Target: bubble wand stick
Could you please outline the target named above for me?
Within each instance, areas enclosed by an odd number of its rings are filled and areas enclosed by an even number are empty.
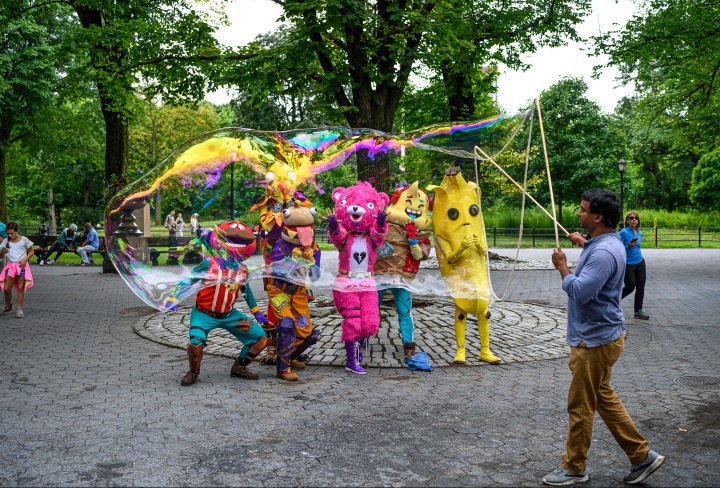
[[[570,234],[549,212],[528,193],[523,188],[520,184],[519,184],[501,167],[489,156],[480,148],[475,146],[474,150],[482,155],[484,160],[488,161],[491,163],[500,171],[516,186],[534,203],[538,206],[538,208],[542,211],[561,229],[567,234]]]

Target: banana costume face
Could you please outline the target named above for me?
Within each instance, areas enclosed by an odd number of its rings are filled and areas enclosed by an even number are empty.
[[[432,222],[436,246],[436,251],[441,273],[450,289],[453,300],[469,299],[467,312],[477,314],[477,309],[482,304],[470,305],[476,300],[489,301],[490,295],[485,249],[486,244],[482,216],[479,206],[479,192],[475,183],[465,181],[458,168],[450,168],[439,186],[429,185],[427,190],[435,190]]]
[[[486,242],[482,217],[479,206],[480,194],[476,184],[466,182],[460,172],[460,168],[455,167],[447,170],[440,186],[430,185],[426,189],[435,191],[432,222],[435,239],[436,253],[441,273],[449,289],[455,305],[455,330],[457,350],[454,362],[460,364],[465,363],[465,332],[467,314],[477,315],[481,346],[480,360],[491,363],[497,363],[502,361],[493,355],[489,347],[489,311],[490,288],[486,255]]]
[[[429,212],[431,209],[431,203],[427,194],[422,190],[418,188],[418,183],[416,180],[410,187],[395,192],[392,196],[391,203],[386,209],[387,219],[389,222],[403,226],[409,222],[413,222],[418,230],[429,229],[431,222]]]

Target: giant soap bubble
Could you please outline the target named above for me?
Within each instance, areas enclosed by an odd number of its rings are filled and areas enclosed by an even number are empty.
[[[137,228],[136,216],[161,203],[164,217],[171,210],[182,211],[187,226],[192,213],[198,213],[201,221],[214,223],[208,228],[202,229],[189,245],[199,258],[220,255],[227,266],[242,268],[248,279],[278,278],[317,290],[332,290],[338,268],[336,254],[329,253],[317,263],[309,256],[290,256],[279,262],[269,261],[267,253],[249,258],[228,256],[216,243],[230,239],[221,232],[209,239],[214,227],[225,220],[256,211],[258,221],[251,223],[264,239],[281,228],[283,213],[290,207],[304,207],[316,214],[315,227],[327,225],[320,218],[331,205],[330,194],[336,186],[350,186],[356,183],[358,162],[370,170],[368,180],[388,179],[396,187],[404,187],[418,180],[420,188],[440,184],[446,167],[461,166],[466,179],[473,180],[473,147],[480,146],[489,154],[498,155],[529,120],[522,114],[502,115],[478,122],[437,125],[398,135],[363,129],[332,127],[275,132],[230,128],[213,131],[186,142],[159,165],[118,193],[106,207],[106,236],[110,259],[134,293],[150,306],[162,311],[186,298],[193,289],[203,284],[203,267],[195,261],[187,264],[153,266],[148,236]],[[404,287],[420,295],[449,295],[448,288],[437,269],[427,269],[410,280],[400,274],[377,277],[376,287]],[[374,165],[383,158],[389,162],[390,173],[373,173]],[[166,231],[153,239],[169,236]],[[471,297],[477,292],[466,290]]]

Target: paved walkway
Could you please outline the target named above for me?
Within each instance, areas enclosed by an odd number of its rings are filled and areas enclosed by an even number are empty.
[[[514,271],[506,300],[493,316],[493,349],[507,360],[500,366],[437,367],[431,374],[397,367],[375,367],[362,378],[318,361],[301,372],[301,382],[287,383],[274,379],[272,366],[253,366],[262,376],[258,382],[230,378],[231,361],[222,350],[206,355],[199,384],[182,389],[178,381],[188,368],[183,350],[143,338],[133,329],[157,316],[114,275],[102,275],[97,268],[58,266],[33,269],[37,285],[28,293],[25,319],[0,316],[3,339],[0,351],[1,425],[0,450],[3,454],[2,486],[204,486],[227,485],[258,486],[538,486],[543,475],[560,463],[567,427],[565,407],[569,374],[566,357],[527,360],[531,344],[512,344],[526,329],[499,333],[507,314],[530,310],[561,312],[566,302],[556,270]],[[628,346],[615,368],[613,383],[638,426],[654,448],[669,457],[666,465],[648,481],[647,486],[720,486],[720,338],[717,315],[720,306],[720,249],[648,250],[647,321],[628,320]],[[589,455],[590,486],[619,486],[630,464],[598,418]],[[491,272],[497,294],[504,290],[510,271]],[[550,250],[523,250],[521,258],[548,260]],[[446,313],[441,307],[418,307],[439,323]],[[446,352],[432,353],[437,366],[447,360]],[[632,312],[632,297],[624,301],[626,316]],[[392,334],[392,318],[389,308],[385,330]]]

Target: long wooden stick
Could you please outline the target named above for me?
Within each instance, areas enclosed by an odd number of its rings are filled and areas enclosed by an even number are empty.
[[[549,212],[528,193],[527,193],[523,187],[519,184],[501,167],[480,148],[476,146],[475,150],[480,152],[486,160],[490,162],[510,180],[514,184],[533,202],[537,205],[539,209],[543,211],[555,224],[567,234],[569,233]],[[556,237],[557,235],[557,228],[556,230]],[[559,240],[558,245],[559,247]]]
[[[558,230],[556,216],[556,210],[553,190],[548,156],[541,113],[539,98],[535,99],[538,114],[538,118],[544,154],[548,182],[551,201],[551,205],[553,214],[553,221],[556,223],[555,228],[556,247],[560,247],[559,242]]]

